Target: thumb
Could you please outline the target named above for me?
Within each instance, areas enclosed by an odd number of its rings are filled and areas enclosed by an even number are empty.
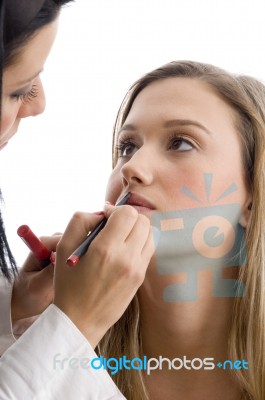
[[[63,253],[68,257],[86,238],[89,232],[96,227],[97,224],[103,219],[104,215],[100,214],[100,215],[92,213],[76,212],[71,219],[58,245],[58,250],[61,254]]]
[[[50,288],[49,287],[53,286],[52,284],[54,273],[54,266],[53,264],[49,264],[48,266],[42,269],[39,274],[41,285],[43,288],[46,287]]]

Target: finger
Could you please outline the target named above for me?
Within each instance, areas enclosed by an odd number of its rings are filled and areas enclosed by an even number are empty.
[[[32,276],[31,290],[35,290],[36,294],[40,293],[39,294],[39,295],[44,292],[49,292],[53,290],[53,286],[54,268],[52,264],[50,264],[50,265],[43,269],[37,274],[35,274],[34,279]]]
[[[150,231],[150,220],[145,216],[141,214],[138,214],[138,217],[136,222],[130,233],[126,239],[126,243],[132,245],[134,249],[138,249],[140,254],[148,238]]]
[[[51,236],[44,236],[40,237],[41,242],[48,248],[48,250],[52,251],[56,251],[56,248],[58,243],[62,236],[62,234],[54,234]]]
[[[154,254],[157,244],[159,240],[160,235],[160,231],[156,227],[150,226],[150,229],[148,237],[143,247],[142,252],[142,256],[144,260],[149,262],[151,258]]]
[[[40,275],[41,279],[41,283],[43,287],[52,285],[53,278],[54,274],[54,266],[51,264],[45,268],[41,271],[39,275]]]
[[[104,213],[107,219],[108,218],[109,218],[111,214],[117,207],[116,207],[107,201],[104,206]]]
[[[23,266],[24,271],[29,272],[35,271],[39,271],[43,269],[43,267],[41,263],[33,253],[29,253],[29,254],[24,263]],[[56,250],[57,245],[61,237],[60,235],[56,235],[58,236],[53,236],[49,237],[45,236],[40,238],[41,242],[47,247],[47,249],[51,251],[51,252]]]
[[[121,243],[125,241],[131,232],[136,222],[139,215],[137,211],[133,207],[126,205],[123,206],[115,207],[108,213],[108,219],[107,223],[105,227],[99,234],[95,240],[100,240],[106,242],[112,241],[114,238],[116,243]]]
[[[90,231],[101,221],[103,217],[90,213],[76,212],[71,219],[61,239],[58,244],[58,249],[61,253],[63,251],[68,256],[84,241]]]

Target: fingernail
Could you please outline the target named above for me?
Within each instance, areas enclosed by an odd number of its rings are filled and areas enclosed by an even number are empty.
[[[104,211],[95,211],[97,212],[93,212],[93,214],[101,216],[104,216],[105,215]]]
[[[107,212],[108,214],[108,212],[113,205],[112,205],[110,201],[105,201],[104,207],[103,208],[106,214]]]
[[[111,205],[112,204],[108,201],[106,201],[104,205],[104,210],[105,212],[108,211],[108,210]]]
[[[51,263],[54,265],[55,263],[56,257],[56,253],[54,252],[52,252],[50,258]]]

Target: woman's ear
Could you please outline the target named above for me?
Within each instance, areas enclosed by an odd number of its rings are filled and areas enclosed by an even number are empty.
[[[242,215],[240,220],[240,224],[243,228],[247,228],[246,227],[248,223],[251,212],[252,206],[252,200],[248,201],[242,210]]]

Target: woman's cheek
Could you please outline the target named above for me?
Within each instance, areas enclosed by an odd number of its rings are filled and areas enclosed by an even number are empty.
[[[120,173],[120,168],[116,167],[115,167],[109,178],[107,185],[105,199],[113,204],[115,204],[123,189],[122,178],[121,171]]]

